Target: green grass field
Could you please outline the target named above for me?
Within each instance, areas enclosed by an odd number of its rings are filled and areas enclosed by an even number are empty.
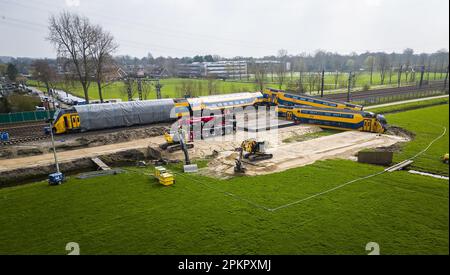
[[[432,106],[448,104],[449,103],[449,99],[450,98],[447,97],[443,98],[438,98],[421,101],[417,101],[408,103],[401,104],[382,107],[373,108],[368,110],[368,111],[382,114],[393,113],[404,111],[413,110]]]
[[[382,171],[383,167],[361,164],[345,160],[329,160],[275,174],[252,177],[239,177],[229,180],[218,180],[197,175],[176,175],[177,183],[171,187],[162,187],[146,175],[151,169],[130,168],[128,173],[84,180],[71,178],[62,186],[52,187],[43,182],[0,190],[0,254],[66,254],[65,245],[69,242],[79,242],[81,254],[366,254],[365,245],[369,242],[378,242],[381,254],[449,254],[449,189],[448,181],[401,172],[389,173],[357,182],[326,194],[274,212],[267,211],[241,200],[226,195],[220,191],[230,192],[253,203],[272,208],[319,193],[359,177]],[[416,132],[416,139],[403,146],[402,152],[396,154],[396,160],[404,159],[423,149],[428,143],[442,132],[441,126],[448,127],[448,104],[388,115],[388,121]],[[432,146],[428,152],[417,159],[416,168],[448,175],[448,166],[439,162],[441,154],[448,151],[448,135]],[[170,169],[180,172],[179,166]]]
[[[165,98],[179,98],[184,97],[186,84],[191,86],[193,96],[197,96],[208,95],[208,80],[202,79],[192,79],[171,78],[161,80],[162,88],[162,96]],[[259,89],[252,78],[249,82],[245,77],[241,79],[237,79],[225,81],[221,80],[215,80],[215,94],[220,94],[244,92],[253,92]],[[113,82],[103,88],[103,99],[117,99],[128,100],[125,83],[121,82]],[[359,89],[369,82],[370,77],[367,72],[358,73],[354,89]],[[84,98],[84,93],[80,84],[76,83],[74,85],[66,88],[71,94],[79,97]],[[334,83],[335,79],[334,75],[327,74],[325,78],[325,90],[331,90],[335,89]],[[94,100],[99,99],[97,84],[92,83],[89,89],[89,99]],[[267,77],[266,87],[278,88],[277,77],[275,74],[273,83],[271,76]],[[345,74],[341,74],[337,88],[341,89],[347,85],[347,80],[348,76]],[[374,73],[373,78],[373,83],[371,88],[378,88],[381,83],[379,73]],[[292,80],[289,73],[287,74],[285,84],[280,88],[287,89],[288,87],[287,81],[294,81],[299,78],[298,73],[292,75]],[[27,85],[36,86],[45,91],[44,85],[33,80],[28,80]],[[156,93],[154,87],[149,92],[147,99],[156,99]],[[396,87],[397,83],[397,75],[393,75],[391,86]],[[137,89],[137,84],[135,84],[133,89],[134,93],[133,98],[138,98]],[[402,85],[407,85],[406,79],[406,75],[402,75]],[[443,79],[445,74],[438,73],[435,79]],[[64,87],[60,84],[56,83],[55,87],[64,90]],[[383,86],[389,86],[389,82],[387,78]],[[434,75],[430,73],[430,80],[434,80]],[[317,89],[313,89],[311,93],[317,93]],[[308,85],[306,78],[303,85]],[[309,87],[305,88],[309,91]],[[418,80],[416,75],[416,82]]]
[[[184,97],[185,93],[183,89],[183,82],[190,83],[194,92],[194,96],[208,95],[208,81],[203,79],[189,79],[172,78],[161,80],[162,88],[162,98],[180,98]],[[216,93],[220,94],[244,92],[252,92],[258,90],[253,83],[249,83],[215,80],[216,89]],[[122,82],[115,82],[108,85],[103,88],[103,99],[120,99],[127,101],[128,97],[125,84]],[[74,95],[79,97],[84,98],[84,93],[81,85],[77,84],[69,88],[69,92]],[[99,99],[98,90],[97,85],[93,83],[89,88],[89,96],[91,100]],[[154,86],[149,93],[147,99],[156,99],[156,94]],[[33,86],[37,86],[43,90],[45,90],[41,83],[39,86],[36,81],[31,80],[27,83]],[[133,89],[135,92],[132,98],[138,98],[137,89],[137,83]],[[56,84],[56,88],[63,89],[61,85]]]

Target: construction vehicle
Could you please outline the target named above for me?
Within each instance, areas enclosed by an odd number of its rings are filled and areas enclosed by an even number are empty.
[[[188,144],[185,142],[184,137],[184,133],[182,129],[181,127],[177,133],[177,135],[180,145],[185,157],[185,164],[183,167],[185,173],[193,173],[198,171],[198,169],[197,164],[191,164],[188,151]]]
[[[247,139],[242,142],[240,147],[236,149],[239,153],[239,158],[235,160],[236,164],[234,170],[237,173],[244,173],[246,169],[243,164],[243,158],[248,160],[252,162],[257,161],[270,159],[274,156],[272,154],[266,153],[266,147],[267,145],[265,141],[257,141],[254,139]]]
[[[257,103],[261,105],[278,106],[307,106],[323,108],[330,108],[351,110],[358,111],[362,111],[363,106],[345,102],[334,101],[329,99],[325,99],[319,98],[303,95],[299,95],[287,93],[285,91],[268,88],[263,93],[263,99]]]
[[[48,180],[49,185],[59,185],[63,183],[64,179],[64,175],[60,172],[56,172],[49,175]]]
[[[384,133],[387,129],[387,122],[383,115],[362,111],[357,111],[329,108],[321,108],[305,106],[279,106],[278,111],[278,116],[283,117],[288,120],[293,121],[296,123],[300,123],[316,125],[322,128],[341,130],[353,130],[376,133]]]
[[[444,155],[442,159],[445,164],[449,164],[449,153],[448,153]]]
[[[183,148],[179,137],[182,136],[178,133],[174,134],[176,135],[170,133],[169,131],[165,131],[164,136],[166,142],[158,146],[163,150],[167,150],[169,153],[184,149]],[[190,143],[186,143],[185,145],[187,149],[190,149],[194,147],[194,144]]]
[[[168,186],[175,184],[175,180],[173,174],[167,171],[165,167],[159,166],[155,167],[155,168],[153,177],[157,179],[161,185]]]

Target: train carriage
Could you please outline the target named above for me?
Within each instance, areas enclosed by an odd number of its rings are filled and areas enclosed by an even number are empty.
[[[263,103],[271,105],[291,106],[302,105],[314,107],[325,108],[346,109],[348,110],[361,111],[363,110],[363,106],[345,102],[336,101],[308,96],[304,95],[299,95],[287,93],[282,90],[278,90],[269,88],[264,91],[263,96]]]
[[[80,105],[75,106],[69,109],[61,109],[55,113],[53,127],[54,133],[59,134],[80,131],[85,131],[123,127],[173,121],[183,116],[200,117],[215,115],[223,115],[233,108],[251,106],[255,104],[257,100],[262,98],[262,94],[258,92],[256,93],[240,93],[221,95],[207,96],[195,98],[179,99],[163,99],[125,102],[98,104]],[[225,122],[218,121],[219,124],[224,124]]]
[[[316,125],[322,128],[326,128],[340,130],[353,130],[377,133],[383,133],[386,131],[387,123],[384,116],[375,114],[370,112],[345,110],[341,109],[325,108],[318,108],[307,106],[279,106],[278,111],[279,116],[299,123]]]

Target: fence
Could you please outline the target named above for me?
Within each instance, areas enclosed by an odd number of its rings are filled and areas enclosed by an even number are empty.
[[[36,121],[45,120],[49,118],[48,116],[48,112],[46,111],[32,111],[30,112],[18,112],[14,113],[0,114],[0,124],[14,123],[25,122]],[[55,111],[50,111],[50,117],[53,117]]]
[[[397,94],[389,95],[379,95],[372,97],[361,99],[354,100],[353,102],[359,104],[367,106],[387,103],[400,101],[414,99],[422,98],[441,95],[448,94],[444,91],[440,90],[434,90],[430,91],[414,91],[406,93]]]

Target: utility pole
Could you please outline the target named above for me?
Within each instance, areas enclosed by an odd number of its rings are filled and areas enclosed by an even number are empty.
[[[324,81],[325,75],[325,71],[323,68],[322,72],[321,83],[321,97],[323,97],[324,93]]]
[[[448,79],[449,73],[449,65],[447,68],[446,75],[444,81],[444,92],[447,86]]]
[[[404,66],[400,65],[398,75],[398,87],[400,87],[401,83],[402,68]]]
[[[55,164],[56,168],[56,173],[50,174],[49,177],[49,184],[53,185],[60,184],[61,184],[64,178],[64,176],[60,171],[60,169],[55,146],[53,130],[53,121],[51,117],[50,119],[50,111],[48,107],[47,110],[48,120],[49,126],[49,130],[51,137],[52,146],[54,157]]]
[[[127,81],[127,87],[128,101],[132,101],[133,100],[132,96],[132,92],[131,81],[133,81],[129,78],[125,81]]]
[[[423,84],[423,79],[425,70],[425,66],[423,65],[422,64],[421,70],[421,74],[420,78],[419,87],[421,88]]]
[[[347,102],[350,102],[351,100],[351,88],[352,76],[352,72],[349,73],[348,84],[348,89],[347,98]]]
[[[138,78],[138,90],[139,100],[143,101],[141,100],[143,100],[142,87],[142,79],[140,78]]]
[[[164,85],[160,84],[159,79],[158,77],[157,82],[155,86],[156,90],[157,99],[161,99],[161,89],[163,86]]]

